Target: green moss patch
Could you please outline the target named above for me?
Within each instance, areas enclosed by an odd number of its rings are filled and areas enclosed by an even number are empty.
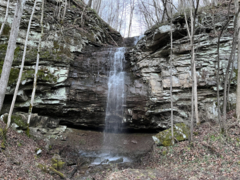
[[[42,69],[38,70],[38,80],[39,80],[47,82],[56,83],[57,81],[57,77],[53,75],[46,69]],[[35,70],[27,70],[23,72],[22,81],[28,79],[33,79],[34,77]]]
[[[190,132],[188,126],[186,124],[182,123],[178,123],[174,125],[174,138],[178,140],[178,141],[182,141],[188,139],[189,133]],[[166,129],[168,130],[165,130],[159,133],[154,137],[157,137],[159,140],[161,145],[165,146],[169,146],[172,145],[172,142],[171,129]]]
[[[52,160],[52,166],[54,169],[61,170],[65,164],[65,162],[61,161],[62,160],[55,158],[50,159]]]
[[[65,179],[66,177],[64,174],[58,171],[52,167],[48,168],[53,172],[58,175],[62,178]]]
[[[11,124],[14,123],[18,125],[19,126],[19,130],[20,129],[26,130],[28,126],[27,124],[23,119],[21,115],[12,115],[11,120]],[[7,124],[8,118],[8,116],[4,116],[4,119],[3,119],[6,124]]]
[[[42,164],[38,164],[38,168],[40,168],[42,172],[48,173],[49,171],[48,167],[47,166]]]

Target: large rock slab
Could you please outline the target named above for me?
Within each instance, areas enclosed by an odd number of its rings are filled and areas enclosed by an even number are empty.
[[[187,140],[189,136],[190,132],[190,130],[188,126],[186,124],[182,123],[178,123],[173,126],[174,135],[174,142],[175,140],[180,141]],[[154,142],[155,140],[156,145],[159,145],[168,146],[172,145],[172,136],[171,129],[167,129],[167,130],[162,131],[154,136],[153,137]]]

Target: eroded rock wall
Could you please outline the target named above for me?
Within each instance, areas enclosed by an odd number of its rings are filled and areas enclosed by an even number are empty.
[[[75,67],[76,62],[79,56],[83,53],[83,49],[87,47],[98,49],[102,47],[121,46],[123,39],[119,33],[113,29],[96,14],[95,11],[89,8],[85,8],[85,4],[81,1],[77,1],[73,0],[69,2],[64,20],[62,16],[63,14],[61,1],[46,0],[44,10],[44,33],[42,39],[42,51],[40,56],[40,60],[38,78],[38,82],[33,112],[37,113],[41,116],[45,116],[50,117],[49,126],[53,127],[58,125],[60,117],[71,118],[71,110],[65,108],[69,104],[67,99],[71,98],[71,92],[70,88],[74,82],[69,81],[74,74],[71,67]],[[29,107],[33,83],[35,63],[36,59],[38,42],[41,35],[41,31],[40,22],[42,1],[38,0],[36,10],[34,15],[30,33],[23,75],[20,88],[17,99],[15,111],[27,112]],[[27,28],[28,23],[31,13],[34,1],[27,0],[21,22],[15,53],[14,60],[3,108],[1,114],[8,112],[14,91],[21,63]],[[5,26],[3,35],[0,38],[0,73],[1,73],[4,60],[13,17],[16,3],[12,1],[10,3],[9,15]],[[7,1],[0,1],[0,10],[1,14],[5,14]],[[80,68],[83,78],[85,69],[83,65],[88,62],[87,57],[82,59],[84,62]],[[0,23],[4,21],[4,16],[0,16]],[[80,100],[79,106],[84,105]],[[79,114],[80,113],[73,110],[73,113]],[[97,59],[92,63],[96,65]],[[88,101],[93,100],[89,97]],[[94,79],[95,73],[92,74]]]
[[[123,47],[126,42],[126,59],[124,63],[125,75],[125,111],[122,123],[125,129],[138,130],[161,130],[170,126],[170,68],[169,64],[170,54],[170,34],[171,26],[167,23],[156,26],[146,32],[143,38],[132,48],[136,38],[127,39],[123,40],[120,34],[114,30],[98,17],[94,11],[87,8],[84,15],[84,24],[82,28],[81,17],[84,4],[79,1],[70,1],[64,22],[58,19],[59,5],[53,0],[46,1],[44,20],[44,33],[36,97],[33,110],[35,119],[33,125],[55,128],[60,124],[64,124],[81,127],[96,128],[104,128],[105,113],[108,87],[107,83],[111,64],[111,59],[116,49],[116,44]],[[217,116],[216,79],[217,61],[217,35],[227,17],[216,14],[214,19],[207,13],[202,13],[199,17],[197,23],[197,31],[194,42],[196,51],[196,64],[198,83],[198,95],[200,116],[200,120],[214,120]],[[176,16],[173,22],[173,85],[174,123],[183,122],[187,123],[190,118],[191,92],[191,74],[190,63],[191,57],[189,40],[187,36],[186,24],[183,16]],[[28,110],[32,88],[38,41],[40,34],[40,12],[41,2],[39,0],[31,31],[23,77],[16,104],[15,111],[26,114]],[[2,114],[8,111],[14,90],[19,70],[28,20],[33,2],[27,1],[20,29],[19,36],[5,102]],[[224,75],[232,44],[233,21],[232,19],[220,42],[220,81],[223,82]],[[5,55],[14,8],[13,2],[10,8],[10,15],[3,35],[0,39],[0,73]],[[231,81],[232,87],[230,95],[231,108],[234,108],[235,100],[236,76],[234,69]],[[4,13],[6,2],[2,1],[0,5],[0,11]],[[236,61],[233,67],[236,68]],[[0,18],[1,23],[4,18]],[[222,93],[222,83],[220,88]]]
[[[144,106],[136,104],[133,108],[128,102],[127,107],[128,117],[129,121],[145,123],[145,128],[166,128],[170,126],[170,37],[170,32],[171,28],[170,24],[161,24],[145,32],[145,36],[139,41],[137,45],[128,52],[127,59],[131,64],[130,71],[133,73],[134,79],[130,89],[135,89],[136,92],[146,91],[146,102]],[[199,115],[201,121],[213,120],[217,120],[217,55],[217,51],[218,35],[220,30],[226,20],[226,16],[215,14],[215,23],[213,20],[213,15],[208,15],[204,11],[198,17],[196,26],[197,32],[194,39],[194,43],[196,55],[196,65],[197,75]],[[173,93],[174,115],[174,123],[183,122],[188,123],[190,118],[191,106],[191,89],[192,85],[191,70],[191,48],[187,32],[185,21],[183,16],[179,16],[174,19],[172,27],[173,37],[173,78]],[[220,97],[223,92],[223,82],[229,57],[232,49],[233,20],[232,19],[220,40]],[[236,101],[235,95],[236,85],[236,76],[235,72],[237,67],[237,62],[235,61],[233,67],[233,71],[231,81],[231,89],[229,97],[230,103],[230,108],[234,108]],[[135,92],[128,92],[128,94],[136,95]],[[222,107],[222,96],[220,102]]]

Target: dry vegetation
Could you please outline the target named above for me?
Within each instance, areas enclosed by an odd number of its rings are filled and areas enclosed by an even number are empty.
[[[182,180],[186,179],[197,180],[205,180],[209,179],[214,180],[235,180],[239,179],[240,173],[240,153],[239,149],[240,145],[240,125],[234,116],[233,110],[228,113],[228,122],[227,120],[228,133],[226,137],[219,133],[219,125],[215,122],[204,122],[194,130],[194,141],[190,146],[188,141],[180,142],[171,147],[154,147],[154,151],[150,155],[143,158],[141,164],[135,166],[135,169],[126,169],[122,170],[115,164],[111,169],[107,169],[94,175],[89,175],[88,179],[90,180],[94,179],[98,180],[102,179],[115,180],[144,180],[148,179],[155,180]],[[42,180],[47,179],[60,179],[58,175],[52,173],[52,174],[42,172],[37,166],[40,164],[51,166],[50,158],[53,156],[43,149],[45,145],[44,141],[35,141],[24,134],[19,134],[14,130],[10,128],[7,134],[7,140],[6,149],[0,149],[0,180],[21,180],[30,179],[28,180],[38,179]],[[43,152],[39,155],[35,154],[38,148],[42,148]],[[4,122],[0,121],[0,128],[4,128],[5,126]],[[78,173],[78,178],[82,176]],[[1,136],[0,143],[2,143],[2,138]],[[80,168],[78,172],[82,172]]]
[[[204,122],[194,130],[195,137],[193,145],[189,145],[188,141],[180,142],[171,147],[154,147],[154,150],[152,154],[143,158],[140,165],[135,166],[135,169],[130,169],[120,170],[116,164],[112,168],[98,173],[94,175],[89,175],[88,179],[95,179],[130,180],[143,180],[147,179],[166,180],[174,179],[178,180],[185,179],[199,180],[214,179],[222,180],[229,179],[239,179],[240,171],[240,153],[239,151],[240,141],[239,137],[240,133],[240,125],[233,116],[233,111],[231,111],[227,122],[229,130],[227,136],[220,135],[218,123],[212,122]],[[0,151],[0,179],[14,180],[27,179],[59,179],[59,175],[44,173],[37,167],[39,163],[50,166],[51,155],[43,150],[42,154],[38,156],[36,154],[36,148],[43,148],[45,145],[43,141],[35,141],[24,134],[19,134],[10,128],[7,134],[7,144],[6,149]],[[4,123],[0,120],[0,128],[6,127]],[[1,138],[0,143],[3,142]]]
[[[6,146],[5,150],[0,149],[0,180],[35,180],[33,179],[43,180],[47,179],[50,180],[54,178],[48,174],[43,173],[38,167],[38,163],[47,164],[47,154],[43,152],[39,157],[36,153],[36,150],[44,146],[44,142],[42,141],[37,142],[30,138],[24,134],[19,134],[14,130],[10,128],[7,133],[7,137]],[[0,120],[0,128],[5,128],[6,124]],[[2,142],[2,137],[0,137],[0,145]]]
[[[128,169],[120,171],[116,168],[114,172],[109,172],[107,176],[107,180],[143,180],[147,179],[162,180],[183,180],[187,179],[196,180],[235,180],[239,179],[240,173],[240,150],[239,152],[240,141],[239,137],[240,133],[240,125],[233,116],[233,111],[231,111],[227,122],[229,130],[226,137],[219,133],[219,126],[214,122],[205,122],[195,129],[194,144],[189,145],[188,141],[180,142],[171,147],[155,147],[151,158],[147,157],[144,159],[139,170],[133,169]],[[97,179],[105,179],[106,177],[99,175],[94,177]]]

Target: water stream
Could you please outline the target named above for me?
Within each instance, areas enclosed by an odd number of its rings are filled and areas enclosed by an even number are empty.
[[[117,48],[115,52],[113,57],[111,57],[111,67],[109,75],[108,84],[108,90],[107,103],[105,121],[105,132],[112,132],[116,133],[120,132],[122,128],[122,124],[124,108],[123,106],[125,102],[124,85],[124,70],[123,70],[125,58],[124,54],[125,52],[125,48]]]
[[[110,56],[109,54],[110,62],[110,68],[108,80],[108,89],[106,109],[105,122],[105,127],[103,135],[103,139],[102,150],[99,152],[95,152],[89,153],[81,152],[81,156],[90,157],[94,158],[92,165],[106,164],[113,163],[119,163],[132,162],[128,157],[123,156],[119,150],[119,146],[123,145],[119,141],[121,136],[122,139],[123,134],[121,134],[124,114],[125,94],[124,86],[125,86],[124,80],[125,72],[124,74],[125,51],[125,47],[119,48],[114,48],[110,50]]]

